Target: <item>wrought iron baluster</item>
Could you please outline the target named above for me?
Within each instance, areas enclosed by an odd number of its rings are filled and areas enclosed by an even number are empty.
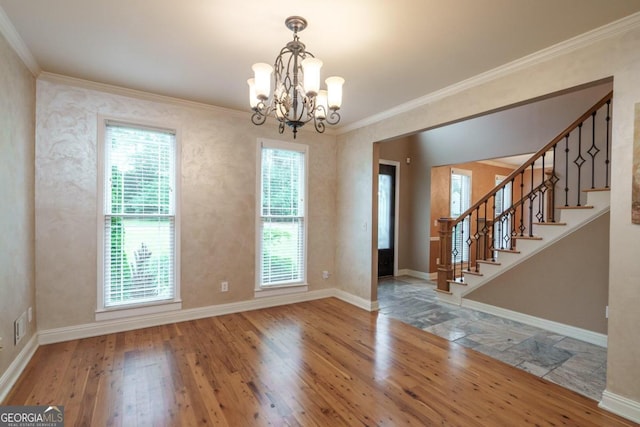
[[[521,202],[520,205],[521,209],[519,230],[520,232],[520,236],[524,236],[524,230],[526,229],[524,225],[524,169],[521,173],[521,175],[520,180],[521,178],[520,187],[520,198]]]
[[[595,189],[595,158],[601,150],[595,145],[596,141],[595,131],[596,127],[596,115],[597,111],[592,112],[592,144],[587,152],[591,157],[592,168],[591,173],[591,189]]]
[[[531,167],[531,183],[530,187],[531,187],[528,198],[529,198],[529,214],[528,223],[529,237],[533,237],[532,229],[533,219],[533,204],[535,199],[534,188],[534,165],[532,162]]]
[[[539,192],[540,194],[538,202],[538,212],[536,217],[540,223],[545,222],[545,215],[544,211],[545,205],[545,196],[547,188],[546,189],[545,166],[545,159],[546,153],[542,153],[541,184]]]
[[[577,206],[581,206],[580,200],[581,184],[581,166],[587,161],[581,156],[582,134],[582,129],[583,123],[578,124],[578,155],[573,163],[578,167],[577,176]]]
[[[559,179],[556,173],[556,150],[557,144],[553,144],[553,158],[552,173],[550,179],[549,177],[550,187],[549,210],[549,215],[548,219],[553,223],[555,222],[555,186]]]
[[[488,201],[484,201],[484,216],[485,218],[482,230],[482,234],[484,235],[485,242],[483,250],[483,259],[487,259],[488,254],[487,253],[487,247],[490,251],[493,246],[493,226],[489,223],[489,219],[487,215],[487,205]],[[494,212],[492,218],[495,217],[495,207]],[[494,206],[495,204],[495,194],[494,196]],[[491,239],[488,243],[487,239]]]
[[[470,213],[467,217],[467,221],[468,235],[466,243],[467,243],[467,271],[471,271],[471,250],[473,239],[472,241],[471,231],[472,217],[473,213]],[[464,226],[463,229],[464,231]]]
[[[609,188],[609,170],[610,160],[609,156],[610,154],[609,148],[610,140],[609,142],[610,122],[611,119],[610,114],[610,106],[611,102],[610,100],[606,102],[607,106],[606,127],[606,159],[605,163],[606,167],[606,173],[605,177],[606,181],[605,188]]]
[[[459,223],[455,225],[453,229],[453,233],[452,252],[451,251],[452,257],[453,277],[451,277],[455,280],[457,276],[457,266],[456,266],[458,258],[459,252],[457,248],[458,238],[458,232],[459,232],[458,228],[461,224]]]
[[[569,134],[568,133],[565,137],[565,189],[564,187],[565,195],[565,207],[569,207],[568,200],[568,195],[569,189],[568,185],[569,171],[569,166],[568,159],[569,151],[568,142],[569,138]]]

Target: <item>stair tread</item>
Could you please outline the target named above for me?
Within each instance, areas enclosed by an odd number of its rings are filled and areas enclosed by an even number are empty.
[[[436,288],[436,292],[442,293],[445,294],[452,295],[452,292],[443,290]]]
[[[483,276],[483,274],[482,273],[471,270],[463,270],[462,273],[464,274],[468,274],[478,276]]]
[[[560,222],[536,222],[538,223],[534,223],[534,225],[549,226],[566,226],[567,224],[568,223]]]
[[[595,206],[588,205],[585,205],[581,206],[562,206],[557,208],[557,209],[566,210],[577,209],[575,210],[586,209],[593,209],[594,207]]]
[[[476,263],[492,265],[497,265],[497,266],[501,265],[501,263],[496,261],[486,260],[476,260]]]
[[[467,283],[462,280],[458,279],[453,279],[451,280],[447,280],[448,283],[452,283],[460,285],[467,286]]]
[[[521,252],[517,250],[513,249],[493,249],[494,251],[502,253],[507,253],[520,254]]]
[[[593,189],[589,189],[581,190],[584,192],[597,192],[610,191],[610,188],[591,188]]]
[[[513,239],[530,240],[543,240],[542,237],[536,236],[513,236]]]

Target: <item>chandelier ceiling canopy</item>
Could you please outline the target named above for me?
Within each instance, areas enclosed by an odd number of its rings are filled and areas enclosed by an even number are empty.
[[[335,76],[325,79],[326,89],[320,89],[320,72],[323,62],[306,49],[305,45],[299,40],[298,33],[306,28],[307,22],[303,17],[291,16],[285,20],[285,25],[294,33],[293,40],[287,43],[281,50],[275,61],[274,66],[264,63],[257,63],[252,66],[255,76],[247,81],[250,89],[250,103],[253,113],[251,119],[255,125],[262,125],[271,114],[279,123],[279,132],[283,133],[286,125],[291,128],[295,139],[299,128],[313,120],[316,131],[320,133],[324,132],[326,124],[335,125],[340,121],[339,111],[342,101],[342,86],[345,79]],[[274,76],[273,92],[271,92],[272,72]]]

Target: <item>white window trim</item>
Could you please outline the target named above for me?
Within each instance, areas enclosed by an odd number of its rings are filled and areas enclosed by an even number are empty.
[[[255,239],[256,244],[255,271],[255,282],[254,297],[257,298],[282,295],[308,291],[307,277],[308,273],[308,205],[309,189],[308,179],[309,149],[308,145],[268,139],[258,138],[256,152],[256,215],[255,222],[256,226]],[[261,261],[262,249],[261,228],[262,224],[261,213],[262,177],[262,147],[269,148],[280,149],[300,152],[304,154],[304,219],[303,223],[304,243],[303,253],[304,261],[304,277],[302,282],[298,283],[290,283],[279,285],[267,285],[263,286],[261,282]]]
[[[95,320],[100,321],[158,313],[182,309],[182,304],[180,290],[180,255],[181,251],[180,244],[181,178],[181,133],[178,127],[141,120],[124,119],[116,117],[99,114],[97,122],[97,237],[97,307],[95,313]],[[174,247],[175,251],[174,262],[174,274],[175,286],[173,299],[111,307],[104,307],[104,223],[105,135],[106,127],[108,122],[114,122],[129,125],[140,128],[149,128],[155,130],[169,130],[175,134],[175,187],[174,191],[175,197],[175,222],[174,226],[175,236]]]

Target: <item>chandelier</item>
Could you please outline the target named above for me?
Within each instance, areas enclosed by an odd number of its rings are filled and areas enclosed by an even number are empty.
[[[295,139],[298,129],[312,120],[317,132],[324,133],[326,123],[334,125],[340,121],[339,109],[341,105],[343,78],[335,76],[326,79],[327,90],[320,89],[320,69],[323,62],[307,51],[304,44],[299,40],[298,33],[306,28],[307,22],[303,17],[291,16],[285,20],[285,25],[294,33],[293,40],[289,42],[281,50],[275,61],[274,66],[264,63],[257,63],[252,66],[255,76],[247,81],[250,89],[250,103],[253,113],[251,119],[255,125],[262,125],[271,114],[279,123],[279,133],[283,133],[286,125],[291,128]],[[271,94],[271,76],[274,72],[274,90]]]

